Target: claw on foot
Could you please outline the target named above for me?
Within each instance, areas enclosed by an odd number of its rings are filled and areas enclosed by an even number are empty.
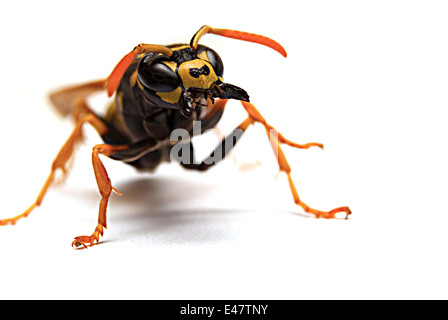
[[[345,219],[348,219],[348,217],[351,213],[351,210],[348,208],[350,207],[338,207],[340,208],[336,208],[328,212],[319,211],[314,213],[317,218],[333,219],[336,218],[336,214],[338,213],[345,212]]]
[[[72,243],[71,245],[76,247],[77,248],[81,246],[82,246],[86,249],[87,249],[87,245],[91,247],[95,244],[95,240],[98,244],[99,240],[99,237],[103,235],[103,226],[99,224],[98,224],[94,232],[91,236],[80,236],[73,238],[75,239]]]
[[[91,246],[93,245],[93,241],[91,241],[91,237],[89,236],[79,236],[74,238],[75,239],[72,243],[71,245],[76,247],[77,248],[81,246],[85,246],[83,247],[87,249],[86,243],[87,245],[88,243],[90,247]]]

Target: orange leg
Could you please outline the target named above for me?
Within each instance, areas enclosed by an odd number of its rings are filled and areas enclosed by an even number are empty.
[[[304,211],[313,214],[317,217],[328,218],[335,218],[336,213],[345,212],[346,218],[352,213],[348,207],[339,207],[329,211],[322,211],[311,208],[308,205],[301,201],[290,174],[291,169],[283,152],[280,146],[281,143],[297,148],[301,148],[306,149],[313,146],[323,148],[323,144],[317,143],[298,144],[288,140],[271,126],[270,126],[255,107],[250,103],[241,101],[250,118],[257,122],[263,124],[270,139],[271,145],[275,153],[281,171],[285,172],[287,175],[290,188],[294,201],[298,205],[302,207]]]
[[[72,133],[60,150],[52,164],[51,171],[34,203],[26,210],[23,213],[11,218],[0,220],[0,225],[15,224],[19,219],[27,217],[33,209],[40,205],[48,189],[54,181],[56,171],[59,169],[65,174],[67,172],[66,165],[73,153],[75,145],[82,139],[82,127],[85,122],[90,124],[101,134],[106,133],[108,129],[101,120],[97,118],[94,114],[88,114],[81,117],[77,123]]]
[[[108,133],[109,129],[91,110],[87,104],[86,97],[95,92],[105,89],[106,80],[101,80],[64,89],[51,94],[50,98],[59,113],[64,116],[71,114],[76,122],[75,127],[69,137],[60,150],[52,164],[50,173],[35,201],[30,207],[21,214],[11,218],[0,220],[0,225],[15,224],[19,219],[27,217],[32,211],[42,203],[44,197],[55,178],[55,174],[58,169],[65,175],[67,171],[67,163],[72,156],[76,144],[82,140],[82,128],[85,122],[91,124],[101,136]],[[112,190],[118,193],[116,189],[112,187],[106,171],[99,157],[99,153],[108,156],[115,152],[126,150],[130,146],[120,146],[98,145],[93,148],[92,159],[94,171],[101,197],[99,211],[98,224],[94,232],[91,236],[84,236],[76,237],[72,244],[77,246],[89,244],[92,245],[96,239],[97,243],[100,235],[103,235],[103,230],[106,226],[106,211],[108,200]]]
[[[99,237],[103,235],[103,228],[107,227],[106,219],[107,205],[112,191],[115,191],[117,194],[122,195],[112,186],[106,170],[99,157],[99,154],[109,156],[116,152],[125,150],[129,148],[129,146],[115,146],[104,144],[100,144],[95,146],[94,147],[92,153],[92,162],[97,183],[101,198],[99,208],[98,223],[92,235],[88,236],[79,236],[72,242],[72,246],[78,247],[82,245],[87,249],[87,244],[91,246],[96,242],[99,242]]]
[[[51,171],[34,203],[23,213],[11,218],[0,220],[0,225],[15,224],[17,220],[28,216],[31,211],[36,207],[40,205],[47,191],[54,181],[56,170],[60,169],[64,175],[67,173],[67,163],[73,153],[75,145],[82,140],[82,127],[85,122],[90,123],[97,131],[101,135],[107,133],[108,129],[104,123],[94,114],[88,106],[86,100],[87,96],[95,92],[105,89],[106,80],[100,80],[80,85],[74,86],[60,90],[51,94],[50,99],[57,111],[64,116],[71,114],[75,120],[76,124],[74,129],[70,136],[60,150],[52,164]]]

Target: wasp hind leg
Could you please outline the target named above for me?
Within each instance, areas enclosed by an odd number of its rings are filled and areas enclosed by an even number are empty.
[[[335,217],[337,213],[345,213],[346,218],[352,213],[348,207],[339,207],[329,211],[323,211],[312,208],[302,201],[299,196],[290,174],[291,169],[287,160],[279,144],[285,144],[297,148],[306,149],[315,146],[323,148],[322,144],[313,142],[305,144],[297,144],[287,139],[266,122],[266,121],[252,103],[242,102],[243,106],[251,119],[255,122],[263,124],[270,139],[273,150],[276,155],[280,170],[287,174],[290,189],[295,203],[304,209],[304,211],[312,214],[319,218],[320,217],[329,219]]]
[[[40,206],[49,188],[53,183],[55,179],[56,171],[61,171],[64,175],[67,171],[67,163],[72,157],[76,144],[82,140],[82,128],[85,123],[89,124],[102,136],[108,133],[109,129],[106,124],[89,109],[84,99],[77,99],[72,113],[77,119],[76,125],[71,134],[58,153],[52,164],[50,173],[45,182],[34,203],[29,207],[23,213],[11,218],[0,220],[0,225],[14,225],[19,219],[27,217],[36,207]],[[95,175],[101,196],[98,223],[93,234],[89,237],[83,236],[75,238],[73,245],[80,244],[78,245],[93,244],[94,240],[98,241],[99,235],[103,235],[103,230],[106,226],[106,210],[108,199],[112,190],[116,190],[111,186],[110,181],[104,168],[97,154],[103,154],[107,156],[114,152],[125,150],[129,146],[120,146],[98,145],[93,148],[92,159]]]
[[[84,123],[88,123],[92,125],[100,135],[106,133],[108,130],[107,126],[95,115],[89,111],[87,105],[83,99],[81,99],[76,102],[75,110],[84,110],[82,115],[78,119],[74,129],[69,137],[60,150],[52,164],[50,173],[43,186],[34,203],[26,210],[23,213],[11,218],[0,220],[0,225],[15,224],[19,219],[27,217],[33,209],[39,206],[43,200],[44,197],[49,188],[55,180],[55,174],[58,169],[65,175],[67,171],[67,163],[73,154],[75,146],[82,138],[82,127]]]

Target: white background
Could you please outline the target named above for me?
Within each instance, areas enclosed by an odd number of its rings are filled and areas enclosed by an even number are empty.
[[[1,148],[0,219],[19,214],[34,201],[49,171],[52,160],[72,130],[72,122],[56,115],[47,100],[47,93],[62,86],[106,77],[121,57],[140,42],[164,44],[188,41],[202,24],[257,33],[274,38],[289,52],[286,60],[270,48],[207,34],[200,42],[219,51],[225,66],[225,81],[246,88],[254,104],[272,125],[290,139],[300,143],[315,141],[325,143],[325,149],[298,150],[284,146],[301,199],[313,207],[324,210],[348,204],[354,213],[349,220],[312,219],[293,203],[284,173],[275,178],[278,170],[262,126],[248,130],[230,158],[206,173],[187,172],[174,164],[161,166],[154,175],[140,174],[125,164],[104,159],[113,184],[124,196],[111,196],[107,229],[100,245],[82,251],[70,248],[73,237],[92,233],[96,225],[99,197],[91,166],[91,147],[101,141],[92,129],[85,128],[87,139],[79,149],[66,183],[51,189],[40,208],[14,226],[0,227],[0,299],[35,298],[79,299],[84,298],[187,299],[382,299],[447,298],[448,154],[447,112],[448,104],[448,6],[445,1],[228,1],[221,2],[151,1],[80,1],[74,2],[42,1],[0,1],[1,50],[0,54]],[[246,117],[238,102],[229,103],[220,127],[226,134]],[[219,138],[212,135],[201,139],[198,159],[214,148]],[[93,100],[96,110],[103,110],[106,98],[100,96]],[[241,171],[241,164],[262,163],[248,172]]]

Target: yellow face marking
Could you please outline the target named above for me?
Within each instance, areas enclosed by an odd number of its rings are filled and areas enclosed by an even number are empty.
[[[199,54],[197,56],[202,59],[207,61],[210,62],[210,61],[207,55],[206,50],[203,51]]]
[[[164,101],[172,104],[176,104],[179,101],[182,91],[183,90],[179,87],[169,92],[156,92],[157,95]],[[162,63],[169,67],[169,68],[175,72],[176,70],[177,65],[175,62],[169,61],[162,61]]]
[[[169,67],[171,70],[175,72],[176,70],[177,64],[175,62],[171,61],[162,61],[162,63]]]
[[[120,111],[121,113],[123,110],[123,95],[120,91],[119,93],[118,91],[117,96],[116,102],[118,103],[117,107]]]
[[[209,89],[213,83],[217,81],[218,79],[211,64],[208,62],[201,59],[195,59],[193,60],[187,61],[180,64],[178,69],[178,73],[182,81],[183,87],[188,88],[193,87],[203,89]],[[200,70],[205,66],[207,66],[209,70],[209,74],[201,74],[197,77],[193,77],[190,73],[190,69],[195,69]]]
[[[136,71],[131,75],[130,79],[130,83],[131,87],[133,87],[138,84],[139,86],[141,85],[139,81],[138,80],[138,72]]]
[[[131,75],[130,79],[130,83],[131,87],[138,85],[138,86],[141,90],[145,90],[144,89],[143,85],[138,78],[138,72],[137,70]]]
[[[176,104],[179,101],[182,91],[181,87],[178,87],[172,91],[168,92],[156,92],[157,95],[164,101],[172,104]]]

